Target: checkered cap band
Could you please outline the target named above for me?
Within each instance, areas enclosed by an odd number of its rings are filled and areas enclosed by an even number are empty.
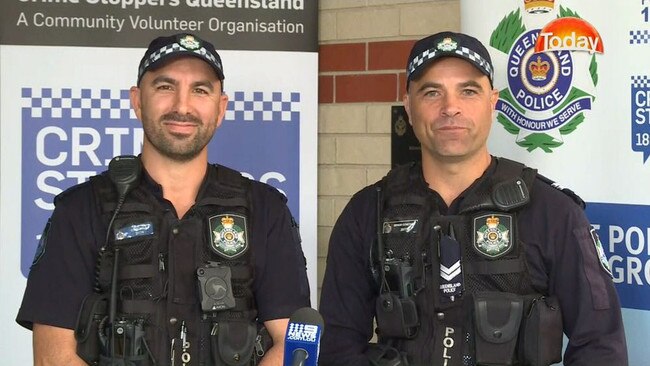
[[[481,68],[491,81],[493,80],[493,71],[489,62],[478,53],[466,47],[461,47],[452,51],[445,51],[434,48],[426,50],[419,55],[413,58],[407,69],[407,79],[410,78],[410,75],[427,61],[441,54],[448,54],[453,53],[471,62],[478,67]]]
[[[172,43],[174,44],[164,46],[158,50],[154,52],[152,52],[147,60],[145,60],[139,70],[139,75],[142,75],[147,68],[153,63],[154,63],[164,56],[178,52],[192,52],[196,54],[218,68],[220,70],[222,70],[222,67],[219,61],[209,52],[203,47],[201,47],[195,50],[190,50],[183,47],[178,43]]]

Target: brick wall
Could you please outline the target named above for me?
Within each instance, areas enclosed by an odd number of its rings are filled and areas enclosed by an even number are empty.
[[[409,51],[414,41],[427,35],[444,30],[458,31],[460,27],[459,0],[319,0],[319,93],[318,162],[318,285],[319,294],[325,267],[329,236],[336,219],[354,193],[365,186],[381,179],[390,167],[390,106],[401,104],[405,86],[404,72]]]

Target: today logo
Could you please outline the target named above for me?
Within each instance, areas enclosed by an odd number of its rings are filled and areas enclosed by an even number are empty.
[[[535,52],[540,52],[564,50],[571,51],[586,51],[590,53],[603,53],[604,49],[600,34],[590,23],[582,19],[575,17],[567,17],[563,18],[559,18],[549,23],[540,30],[539,37],[535,45]]]

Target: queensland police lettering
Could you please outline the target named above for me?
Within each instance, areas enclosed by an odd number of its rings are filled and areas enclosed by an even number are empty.
[[[128,195],[115,218],[109,242],[100,254],[95,292],[84,300],[76,330],[79,356],[90,364],[109,365],[120,364],[155,365],[181,364],[188,365],[250,365],[257,336],[256,311],[252,290],[253,274],[248,238],[250,207],[248,200],[250,181],[236,172],[224,167],[209,166],[205,183],[193,208],[180,221],[155,194],[156,189],[146,178]],[[108,224],[116,207],[117,198],[112,184],[105,174],[90,179],[104,221]]]

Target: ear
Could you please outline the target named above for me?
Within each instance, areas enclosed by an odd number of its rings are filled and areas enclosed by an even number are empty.
[[[497,89],[493,89],[492,88],[490,97],[491,109],[494,110],[496,109],[496,104],[499,98],[499,92]]]
[[[130,95],[129,93],[131,105],[135,113],[138,120],[142,121],[141,116],[141,90],[136,86],[132,86],[130,89]]]
[[[410,99],[409,97],[408,90],[407,90],[403,97],[403,104],[406,112],[408,116],[408,120],[410,125],[412,126],[413,124],[410,111]]]
[[[222,92],[217,101],[219,110],[217,118],[216,123],[215,129],[220,127],[226,112],[228,103],[228,95]]]

